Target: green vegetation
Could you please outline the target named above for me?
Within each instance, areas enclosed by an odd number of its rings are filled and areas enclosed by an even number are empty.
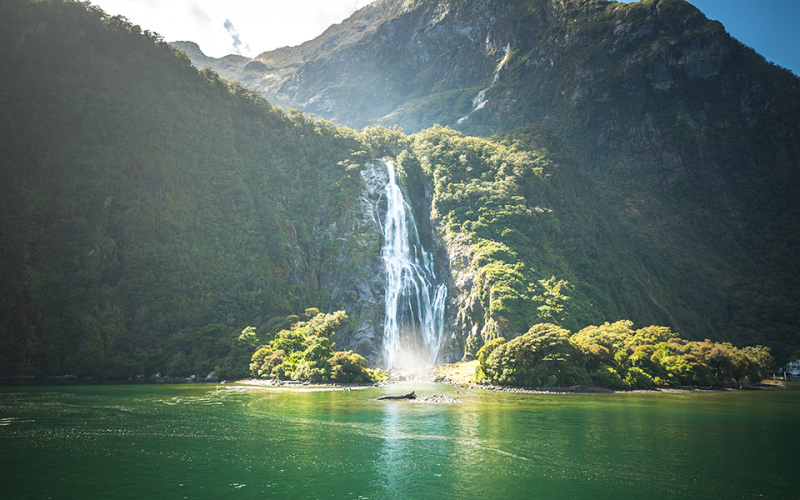
[[[641,259],[644,269],[632,266],[626,282],[653,296],[652,305],[628,303],[606,319],[633,318],[640,324],[668,324],[693,339],[709,336],[742,344],[767,344],[782,362],[788,361],[799,342],[800,259],[797,250],[800,232],[799,177],[792,167],[798,160],[795,135],[800,99],[798,77],[770,63],[752,49],[729,37],[720,23],[706,18],[686,1],[643,1],[627,4],[601,1],[547,2],[535,0],[517,3],[499,31],[506,33],[513,46],[508,68],[486,95],[487,105],[459,125],[443,114],[427,123],[449,124],[468,135],[491,135],[541,121],[562,139],[597,186],[597,197],[630,228],[625,231],[634,246],[648,249]],[[397,121],[411,131],[415,125]],[[579,290],[578,281],[564,278]],[[585,280],[607,290],[594,279]],[[619,294],[629,297],[632,287]]]
[[[269,343],[260,347],[252,354],[250,368],[251,374],[255,377],[270,379],[322,382],[357,383],[371,382],[385,380],[385,375],[382,371],[369,369],[367,360],[358,354],[351,351],[334,351],[335,345],[332,338],[336,330],[348,319],[344,311],[338,311],[332,314],[319,313],[305,322],[294,323],[290,328],[277,332]],[[250,343],[256,335],[251,326],[244,330],[239,338],[242,343]]]
[[[334,350],[333,331],[344,337],[343,313],[321,314],[342,308],[325,293],[320,276],[352,253],[353,242],[321,237],[320,227],[342,228],[365,185],[360,173],[369,158],[395,157],[400,181],[411,200],[424,246],[452,265],[466,283],[453,288],[458,326],[451,355],[477,354],[482,377],[500,384],[569,384],[581,380],[606,386],[633,387],[661,384],[714,384],[762,377],[768,358],[766,350],[665,337],[672,329],[688,339],[712,338],[770,346],[782,361],[800,344],[797,327],[796,208],[780,189],[744,193],[740,217],[720,230],[710,213],[719,206],[694,204],[698,188],[683,180],[671,191],[676,201],[665,204],[654,177],[633,180],[646,187],[634,197],[630,182],[598,184],[581,168],[588,148],[580,141],[563,142],[554,131],[565,124],[527,125],[491,138],[476,138],[439,126],[408,136],[397,130],[371,126],[359,132],[276,107],[255,93],[208,70],[197,71],[185,56],[155,35],[87,4],[69,0],[6,0],[0,3],[0,72],[0,86],[0,375],[74,374],[83,377],[130,377],[138,374],[254,376],[308,380],[361,381],[379,378],[359,354]],[[585,325],[616,321],[628,317],[640,324],[668,324],[634,332],[619,322],[569,335]],[[434,113],[455,101],[468,108],[470,91],[443,93]],[[678,124],[690,144],[689,115]],[[684,103],[687,111],[704,107],[695,101]],[[687,229],[688,216],[704,222]],[[778,204],[765,203],[774,191]],[[371,239],[368,251],[380,252]]]
[[[296,58],[302,77],[294,105],[319,102],[313,96],[331,96],[337,103],[327,116],[357,127],[379,123],[426,135],[433,124],[448,125],[468,135],[492,136],[541,122],[560,138],[586,176],[567,180],[547,203],[536,198],[527,208],[550,208],[561,233],[538,251],[566,260],[569,273],[555,273],[542,264],[531,269],[524,251],[511,247],[527,266],[517,271],[503,264],[487,271],[491,280],[501,276],[508,286],[493,306],[501,309],[515,300],[530,303],[524,314],[531,321],[538,313],[533,296],[544,296],[540,280],[568,281],[560,293],[587,307],[570,327],[630,317],[639,324],[664,324],[695,340],[709,337],[744,344],[769,344],[778,359],[787,362],[800,344],[800,252],[800,220],[797,129],[800,95],[798,79],[729,36],[722,25],[682,0],[646,0],[628,3],[598,0],[487,2],[450,0],[408,3],[390,15],[386,8],[368,29],[345,22],[310,45],[326,48],[315,55],[302,48],[280,52]],[[493,174],[488,182],[474,175],[475,184],[451,180],[454,200],[436,193],[443,205],[460,202],[465,211],[453,210],[458,224],[471,223],[463,232],[478,232],[491,222],[470,204],[490,197],[504,175]],[[556,205],[561,199],[581,210],[576,227]],[[472,99],[485,89],[485,105],[458,123],[472,108]],[[521,334],[532,322],[503,315]],[[449,171],[460,157],[447,158],[437,153],[435,160]],[[618,256],[619,249],[633,248],[632,255],[619,255],[619,267],[598,254]],[[574,198],[574,182],[593,186]],[[359,92],[335,94],[342,81]],[[590,222],[599,208],[614,215]],[[510,52],[501,72],[495,74],[507,46]],[[318,70],[332,56],[340,63]],[[496,201],[514,207],[514,202],[498,195]],[[431,24],[447,11],[446,22]],[[473,316],[483,317],[487,311],[475,310]]]
[[[485,345],[478,354],[478,363],[475,369],[475,381],[493,384],[536,387],[584,385],[621,389],[641,389],[660,386],[738,386],[742,384],[756,383],[768,376],[775,364],[768,349],[760,346],[737,348],[729,343],[716,343],[709,340],[689,341],[680,338],[668,328],[655,326],[634,330],[631,321],[619,321],[598,326],[589,326],[572,335],[566,330],[555,325],[546,323],[535,325],[526,333],[507,342],[503,339],[498,339]]]
[[[484,342],[498,336],[513,337],[525,332],[532,323],[551,322],[572,330],[584,325],[630,314],[642,322],[668,322],[670,317],[643,291],[642,278],[650,278],[647,261],[651,251],[632,240],[629,227],[609,209],[573,156],[548,127],[531,125],[492,139],[468,137],[451,129],[436,127],[413,135],[414,163],[404,154],[398,161],[407,171],[416,165],[433,187],[432,216],[442,228],[447,242],[469,252],[468,272],[474,277],[473,287],[463,299],[466,332],[478,325],[481,337],[466,339],[466,351],[476,352]]]
[[[227,362],[235,338],[246,324],[264,325],[272,318],[303,311],[310,304],[328,305],[308,276],[336,256],[326,247],[316,248],[312,236],[315,219],[341,217],[361,187],[358,132],[279,109],[238,84],[226,82],[210,71],[196,71],[187,58],[154,35],[87,4],[77,2],[11,0],[0,4],[0,63],[5,77],[0,85],[0,231],[4,239],[0,254],[0,368],[3,375],[73,373],[80,376],[129,377],[138,374],[242,373]]]

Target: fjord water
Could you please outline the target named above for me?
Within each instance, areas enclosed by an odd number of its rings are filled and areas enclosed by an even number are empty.
[[[433,365],[436,361],[444,330],[446,288],[445,284],[437,284],[432,256],[422,248],[414,215],[397,182],[394,166],[391,162],[384,161],[388,174],[388,182],[385,188],[387,208],[384,224],[384,241],[381,254],[385,269],[385,306],[383,344],[384,348],[384,367],[410,369]]]
[[[796,384],[785,390],[726,392],[527,395],[458,389],[438,384],[410,383],[350,391],[249,387],[237,385],[127,385],[0,387],[0,487],[5,498],[439,498],[795,498],[800,488],[797,459],[800,442],[800,388]],[[374,400],[380,395],[405,393],[412,389],[422,396],[443,393],[462,402],[446,404]]]

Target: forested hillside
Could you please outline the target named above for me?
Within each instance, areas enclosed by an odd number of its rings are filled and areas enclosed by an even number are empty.
[[[143,374],[243,376],[249,371],[250,357],[261,346],[309,330],[318,314],[344,310],[349,318],[321,336],[374,362],[382,344],[381,216],[386,209],[375,158],[392,158],[419,225],[421,243],[437,258],[437,273],[449,286],[446,362],[476,352],[491,338],[520,336],[536,323],[549,322],[576,332],[588,325],[630,319],[638,326],[667,325],[686,338],[769,345],[780,361],[798,347],[797,202],[791,197],[797,177],[792,149],[771,149],[772,157],[753,151],[756,163],[739,185],[752,181],[751,198],[735,198],[727,206],[697,198],[708,186],[687,181],[664,186],[653,171],[629,177],[600,176],[573,135],[562,139],[557,124],[530,123],[486,137],[470,137],[455,129],[435,126],[409,136],[396,128],[367,127],[359,131],[277,107],[252,90],[193,67],[187,55],[152,34],[87,4],[68,0],[5,0],[0,8],[0,211],[0,376],[49,374],[123,378]],[[269,365],[276,351],[262,351],[258,369]],[[774,140],[790,148],[793,127]],[[688,176],[698,164],[684,159]]]
[[[722,26],[684,0],[646,0],[626,4],[605,0],[441,1],[379,0],[306,44],[261,54],[252,60],[200,60],[197,47],[183,44],[199,66],[211,66],[263,93],[267,98],[352,126],[379,124],[416,132],[439,123],[470,135],[493,136],[530,124],[545,124],[559,137],[597,188],[597,195],[622,222],[648,272],[633,272],[652,305],[626,310],[630,318],[651,317],[655,308],[671,318],[670,325],[690,338],[714,337],[744,343],[769,343],[784,360],[800,341],[800,261],[797,250],[800,240],[800,80],[731,37]],[[618,289],[623,298],[634,286]]]
[[[4,374],[40,373],[125,376],[162,370],[204,374],[218,366],[230,349],[232,339],[248,324],[260,325],[275,316],[301,312],[318,298],[296,275],[312,264],[303,259],[316,213],[327,210],[335,217],[359,188],[361,179],[339,163],[361,149],[354,132],[278,109],[245,88],[222,81],[214,72],[193,69],[187,58],[148,32],[79,2],[11,0],[0,4],[0,62],[4,76],[0,90],[2,167],[0,180],[1,282],[0,365]]]

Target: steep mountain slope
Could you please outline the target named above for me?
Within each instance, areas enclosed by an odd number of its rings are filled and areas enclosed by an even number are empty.
[[[375,351],[375,334],[369,329],[380,298],[364,304],[371,280],[380,279],[380,231],[371,214],[363,209],[364,184],[356,168],[368,154],[355,132],[282,111],[239,85],[228,85],[212,72],[198,73],[182,55],[152,35],[80,2],[11,0],[0,5],[2,84],[0,88],[0,235],[0,375],[33,373],[128,376],[140,373],[205,374],[217,368],[232,374],[237,370],[225,359],[235,338],[246,325],[262,326],[276,317],[302,313],[308,306],[349,310],[354,322],[342,345]],[[348,241],[343,247],[331,235]]]
[[[597,185],[600,197],[634,227],[636,244],[648,250],[653,276],[641,280],[654,305],[674,318],[672,326],[691,336],[797,345],[800,340],[800,262],[796,251],[800,242],[800,207],[796,194],[800,185],[800,80],[789,72],[770,64],[684,0],[645,0],[632,4],[593,0],[541,0],[482,2],[466,0],[417,1],[379,0],[310,43],[263,54],[226,74],[265,94],[271,100],[356,127],[372,124],[398,125],[411,133],[438,123],[474,135],[491,135],[531,123],[545,123],[561,136]]]
[[[413,135],[415,158],[402,154],[399,159],[402,166],[418,164],[434,187],[431,219],[444,240],[452,278],[451,341],[446,347],[460,358],[462,352],[476,353],[484,342],[498,337],[512,338],[523,333],[528,326],[549,321],[574,331],[615,318],[632,317],[642,324],[675,324],[670,312],[655,303],[645,284],[657,270],[651,265],[652,252],[632,239],[628,227],[603,201],[592,183],[560,139],[544,126],[527,126],[491,140],[471,137],[438,127]]]
[[[69,0],[8,0],[0,5],[0,70],[9,77],[0,81],[0,347],[0,375],[73,373],[80,376],[187,375],[219,370],[229,376],[244,375],[252,350],[291,323],[312,317],[316,307],[329,313],[343,308],[352,319],[334,338],[339,348],[356,350],[373,361],[380,361],[384,279],[380,255],[386,206],[377,158],[391,157],[418,222],[421,244],[437,257],[437,275],[448,278],[448,340],[442,360],[457,359],[497,335],[516,336],[538,321],[552,321],[574,331],[590,323],[630,319],[639,325],[666,324],[694,338],[734,339],[739,343],[767,343],[785,357],[797,343],[796,227],[792,149],[773,149],[775,163],[765,161],[758,131],[716,139],[731,145],[738,136],[753,148],[741,161],[754,161],[752,172],[719,170],[719,182],[734,186],[760,183],[745,196],[702,196],[703,182],[659,183],[661,163],[648,162],[618,134],[614,147],[597,149],[612,158],[628,153],[636,167],[612,172],[590,162],[575,135],[562,139],[556,126],[528,125],[487,138],[468,137],[450,128],[434,127],[410,136],[393,129],[370,127],[357,131],[280,109],[248,89],[192,67],[186,57],[151,34],[83,3]],[[398,19],[411,19],[422,3],[385,2],[355,17],[365,23],[356,31],[335,27],[300,53],[288,48],[273,62],[291,73],[313,54],[337,57],[365,37],[375,37]],[[706,164],[691,155],[708,140],[701,134],[689,137],[684,169],[701,179],[720,151],[701,149]],[[433,17],[432,30],[458,12],[460,23],[490,11],[475,2],[454,2]],[[453,65],[445,83],[477,73],[460,67],[458,50],[439,47],[428,47],[446,52],[437,63]],[[663,143],[664,151],[681,151],[665,131],[634,136]],[[515,51],[502,49],[503,67],[511,71]],[[715,115],[711,106],[691,111],[706,120]],[[487,90],[488,102],[461,124],[466,124],[495,102]],[[637,126],[635,114],[619,114],[614,119]],[[763,174],[783,167],[780,184]],[[493,26],[500,10],[485,19]],[[229,57],[231,68],[243,60]]]
[[[4,24],[0,61],[6,74],[15,75],[0,85],[2,136],[0,281],[0,374],[76,374],[80,376],[131,376],[139,373],[202,374],[217,369],[228,375],[244,374],[254,339],[236,339],[245,326],[255,326],[258,340],[303,316],[308,307],[346,311],[352,320],[335,338],[340,348],[354,349],[376,362],[382,349],[383,276],[380,257],[383,173],[369,158],[396,156],[403,183],[421,222],[420,235],[427,250],[437,249],[438,276],[448,276],[448,254],[480,255],[457,263],[459,278],[449,283],[451,298],[448,359],[457,358],[490,335],[522,333],[532,321],[547,318],[577,327],[636,311],[636,320],[662,322],[667,318],[647,306],[639,286],[609,267],[614,257],[637,269],[642,267],[632,252],[610,240],[626,241],[625,231],[615,229],[615,216],[591,200],[597,197],[586,178],[547,131],[521,133],[514,141],[528,144],[521,151],[489,141],[474,142],[443,128],[413,138],[389,129],[371,128],[358,132],[282,111],[240,86],[223,82],[214,72],[196,72],[187,59],[150,34],[79,2],[13,0],[3,3],[0,17]],[[453,200],[463,183],[482,181],[498,188],[492,210],[476,217],[474,203],[484,203],[484,198]],[[522,272],[529,285],[509,281],[518,270],[504,274],[495,247],[518,253],[529,266]],[[577,240],[608,247],[592,266],[597,272],[580,271],[583,257],[568,255]],[[514,232],[500,223],[507,203],[522,214],[548,214]],[[579,227],[582,213],[610,232],[598,240]],[[505,163],[515,164],[520,182],[496,170]],[[621,293],[616,299],[596,287],[599,277]],[[551,295],[567,279],[574,282],[575,292]],[[539,236],[535,251],[525,250],[532,232]],[[434,237],[435,226],[450,232],[447,241]],[[561,314],[561,303],[568,298],[570,315]],[[464,288],[465,281],[476,283],[472,293]],[[445,176],[453,181],[432,189]],[[578,272],[559,270],[574,264]],[[588,202],[591,214],[579,206]]]

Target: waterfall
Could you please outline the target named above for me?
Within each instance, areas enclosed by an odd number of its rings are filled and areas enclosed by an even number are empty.
[[[510,44],[507,44],[504,49],[504,56],[495,71],[490,86],[480,91],[474,99],[473,99],[471,111],[466,115],[458,119],[456,123],[460,124],[469,118],[474,112],[483,108],[488,103],[488,99],[486,99],[485,95],[487,91],[498,83],[500,78],[500,73],[508,61],[510,57],[511,48]]]
[[[433,365],[436,361],[444,331],[444,311],[447,291],[444,284],[437,285],[432,256],[421,246],[415,219],[412,211],[396,181],[394,165],[386,160],[389,180],[385,188],[387,211],[383,230],[384,240],[381,254],[385,269],[386,282],[384,332],[383,342],[385,368],[410,369]]]

